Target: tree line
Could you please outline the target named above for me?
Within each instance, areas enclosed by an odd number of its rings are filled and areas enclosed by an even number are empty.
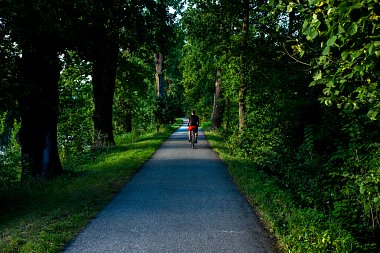
[[[15,154],[21,163],[23,177],[50,178],[62,172],[61,160],[70,153],[81,152],[87,147],[107,147],[115,144],[114,133],[144,129],[156,123],[170,122],[174,116],[183,114],[183,108],[195,109],[205,121],[211,121],[211,128],[227,136],[226,145],[233,150],[233,156],[248,158],[254,162],[255,168],[279,179],[283,187],[290,190],[301,207],[318,209],[337,222],[356,239],[352,246],[353,251],[376,251],[380,244],[380,191],[379,109],[380,51],[379,23],[380,9],[378,0],[354,0],[344,1],[322,0],[231,0],[145,1],[141,0],[101,1],[3,0],[0,4],[0,115],[1,153],[9,141],[20,143],[21,157],[13,149],[6,154]],[[1,155],[0,177],[3,182],[17,177],[18,160]],[[185,2],[186,6],[179,24],[169,11],[169,6],[179,11]]]
[[[134,128],[143,129],[156,121],[155,114],[162,115],[161,109],[173,98],[162,98],[157,103],[152,89],[151,82],[154,78],[154,54],[165,55],[175,38],[174,14],[169,13],[168,8],[179,9],[181,4],[177,1],[143,1],[137,0],[115,1],[59,1],[41,0],[37,1],[13,0],[1,1],[0,12],[1,52],[0,89],[2,149],[12,138],[12,132],[21,149],[22,178],[45,178],[54,177],[62,172],[60,153],[61,145],[67,146],[75,140],[78,151],[89,145],[96,148],[115,145],[114,132],[115,127],[129,133],[132,129],[132,111],[146,110],[136,115],[135,121],[140,121],[140,125],[135,124]],[[170,121],[167,116],[159,122]],[[19,121],[19,129],[14,129]]]
[[[195,106],[199,113],[211,120],[211,128],[220,131],[230,139],[226,143],[237,157],[250,158],[259,169],[279,179],[284,187],[292,191],[299,205],[320,210],[330,218],[338,221],[344,229],[352,234],[356,241],[352,247],[355,252],[378,250],[380,243],[380,168],[379,129],[380,33],[380,4],[375,0],[330,1],[326,0],[296,0],[292,1],[274,0],[267,1],[191,0],[181,20],[186,37],[181,66],[187,102]]]

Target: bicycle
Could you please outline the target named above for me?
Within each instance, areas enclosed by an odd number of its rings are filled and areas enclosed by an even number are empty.
[[[192,149],[195,149],[195,145],[196,137],[195,133],[192,129],[190,132],[190,137],[191,145]]]

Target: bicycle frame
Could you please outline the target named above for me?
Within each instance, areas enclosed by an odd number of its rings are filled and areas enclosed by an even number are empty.
[[[191,144],[191,146],[194,150],[195,146],[195,133],[192,129],[190,132]]]

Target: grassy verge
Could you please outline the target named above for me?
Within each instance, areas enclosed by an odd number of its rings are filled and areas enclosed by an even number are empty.
[[[176,127],[163,128],[159,133],[145,134],[136,139],[125,136],[117,138],[117,147],[99,152],[82,154],[77,161],[65,164],[65,174],[53,180],[44,182],[34,182],[15,186],[6,192],[0,192],[0,252],[58,252],[64,248],[65,244],[73,238],[112,198],[154,152]]]
[[[225,142],[218,133],[212,132],[206,132],[207,138],[214,149],[226,163],[230,173],[233,177],[240,190],[247,198],[266,224],[269,230],[274,234],[278,241],[278,246],[281,251],[288,252],[358,252],[363,250],[348,232],[341,229],[338,221],[333,220],[327,215],[310,208],[304,208],[295,202],[291,192],[280,187],[280,183],[276,178],[256,169],[255,164],[250,160],[233,157]]]

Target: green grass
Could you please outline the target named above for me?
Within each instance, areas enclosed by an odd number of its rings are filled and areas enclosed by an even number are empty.
[[[207,138],[213,147],[228,166],[229,171],[241,192],[245,195],[264,222],[267,228],[277,239],[277,246],[283,252],[355,252],[364,251],[354,239],[352,235],[342,229],[339,223],[323,213],[311,208],[305,208],[299,205],[294,199],[292,194],[289,190],[282,188],[280,182],[274,177],[256,169],[255,163],[247,159],[237,158],[233,156],[227,142],[217,132],[206,132]]]
[[[16,185],[5,192],[0,192],[0,252],[59,252],[112,198],[121,188],[139,169],[144,162],[148,159],[175,128],[164,128],[158,133],[146,134],[139,137],[130,138],[126,135],[116,138],[117,146],[106,150],[81,154],[80,159],[64,164],[65,174],[52,180],[26,183]]]

